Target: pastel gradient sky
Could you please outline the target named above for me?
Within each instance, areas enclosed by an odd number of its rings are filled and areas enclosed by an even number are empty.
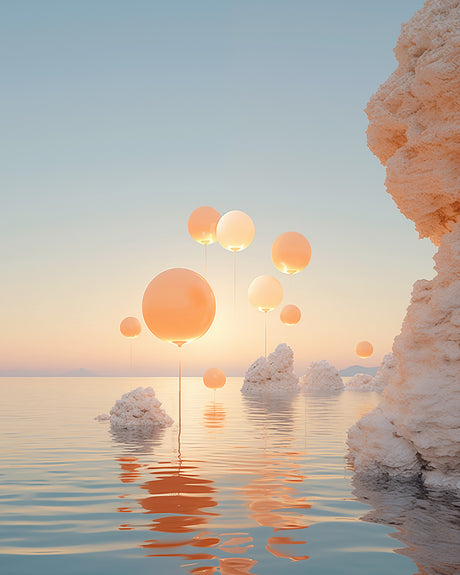
[[[209,248],[208,277],[217,297],[217,319],[205,338],[184,348],[184,374],[195,375],[214,365],[238,376],[263,352],[263,315],[250,307],[246,293],[252,278],[265,272],[279,278],[285,289],[285,301],[302,307],[303,321],[294,328],[281,325],[278,310],[270,316],[270,351],[283,340],[293,347],[299,375],[312,360],[326,359],[340,368],[356,363],[377,366],[399,332],[415,279],[433,277],[432,247],[399,212],[384,188],[385,170],[366,147],[364,104],[397,65],[392,52],[401,27],[422,4],[420,0],[310,2],[306,0],[152,1],[84,0],[65,2],[45,0],[4,0],[0,5],[2,145],[0,180],[2,202],[0,307],[1,311],[0,374],[14,369],[56,373],[82,367],[101,374],[115,375],[128,372],[129,345],[119,332],[119,322],[127,315],[141,316],[141,299],[149,280],[168,267],[189,267],[203,273],[203,250],[188,236],[187,218],[196,206],[211,205],[222,213],[237,208],[250,214],[256,226],[254,243],[238,256],[238,307],[233,315],[232,255],[216,244]],[[270,245],[280,233],[291,230],[303,233],[312,245],[311,265],[295,277],[282,276],[270,262]],[[135,370],[140,375],[176,374],[177,349],[157,339],[145,329],[135,343]],[[355,343],[365,338],[374,343],[375,355],[367,361],[354,355]]]

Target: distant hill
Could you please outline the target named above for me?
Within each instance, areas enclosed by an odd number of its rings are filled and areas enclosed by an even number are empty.
[[[340,371],[339,374],[344,377],[349,377],[353,376],[358,373],[369,374],[367,375],[375,376],[378,370],[378,366],[376,367],[366,367],[357,365],[353,365]]]

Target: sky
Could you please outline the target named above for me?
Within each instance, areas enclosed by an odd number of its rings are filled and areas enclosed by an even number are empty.
[[[385,170],[366,146],[366,102],[397,65],[393,51],[401,26],[422,4],[421,0],[311,2],[307,0],[121,1],[0,0],[1,131],[0,178],[0,250],[1,281],[0,290],[0,374],[21,372],[57,374],[82,367],[103,376],[129,373],[129,342],[119,332],[119,322],[126,316],[140,317],[143,292],[153,277],[168,268],[186,267],[204,274],[203,249],[187,233],[187,219],[196,206],[211,205],[222,214],[238,208],[252,217],[256,230],[254,242],[237,256],[237,307],[233,309],[233,256],[216,243],[208,249],[208,279],[217,299],[216,320],[206,336],[182,349],[184,375],[199,375],[210,367],[220,367],[229,375],[240,375],[264,351],[263,316],[247,302],[247,287],[256,276],[269,273],[281,281],[285,295],[283,304],[294,303],[302,309],[302,321],[295,327],[282,326],[277,309],[269,316],[269,351],[284,341],[294,349],[296,370],[301,376],[310,362],[326,359],[340,369],[353,364],[378,365],[400,330],[414,280],[434,277],[431,242],[418,239],[413,223],[403,217],[384,188]],[[143,324],[143,332],[133,344],[135,375],[174,375],[177,371],[178,349],[155,338]],[[310,265],[290,278],[277,271],[270,260],[271,244],[285,230],[303,233],[313,247]],[[373,342],[375,354],[367,360],[359,360],[353,350],[360,339]]]

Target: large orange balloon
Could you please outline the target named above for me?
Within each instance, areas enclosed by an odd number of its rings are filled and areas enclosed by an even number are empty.
[[[361,358],[366,358],[370,357],[373,353],[373,347],[371,343],[367,341],[361,341],[356,345],[356,349],[355,350],[357,355]]]
[[[141,324],[137,318],[133,317],[125,317],[120,324],[120,330],[123,336],[130,338],[137,337],[141,332]]]
[[[280,318],[283,323],[290,326],[297,324],[301,318],[301,310],[297,306],[290,304],[292,305],[287,305],[283,307],[280,314]]]
[[[311,248],[307,239],[301,234],[297,232],[286,232],[277,237],[272,246],[271,253],[271,257],[274,264],[281,272],[292,275],[301,271],[308,265],[311,257]]]
[[[226,377],[224,372],[218,368],[209,368],[203,376],[203,381],[205,386],[211,389],[219,389],[225,386],[226,381]]]
[[[214,320],[216,305],[214,293],[206,280],[200,275],[192,270],[181,268],[174,268],[165,271],[156,276],[147,287],[143,296],[142,309],[144,320],[150,331],[160,339],[173,343],[179,346],[197,339],[206,333]]]
[[[211,207],[203,206],[194,210],[190,216],[188,222],[188,230],[192,238],[199,243],[204,245],[211,244],[216,242],[216,229],[220,216],[219,212]]]
[[[257,309],[264,312],[267,312],[272,310],[279,306],[283,298],[283,289],[279,281],[274,277],[267,275],[261,275],[253,280],[248,289],[248,294],[249,302]]]
[[[255,233],[254,225],[250,217],[242,211],[235,210],[228,212],[221,217],[217,225],[216,234],[218,242],[226,249],[230,251],[237,252],[247,248],[251,243],[254,237]]]

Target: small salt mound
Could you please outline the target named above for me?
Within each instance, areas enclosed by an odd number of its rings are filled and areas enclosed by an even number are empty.
[[[294,357],[292,349],[287,344],[283,343],[278,345],[274,352],[270,353],[267,359],[267,394],[274,394],[283,395],[289,393],[294,393],[299,390],[298,383],[298,378],[294,372]],[[265,361],[264,357],[259,357],[247,370],[241,392],[246,395],[256,395],[265,393]]]
[[[129,392],[124,394],[115,404],[110,411],[110,421],[111,427],[119,429],[137,430],[146,429],[158,426],[165,427],[172,425],[173,421],[161,407],[161,402],[157,399],[154,391],[152,387],[143,388],[139,387]]]
[[[110,420],[110,415],[106,413],[104,413],[99,415],[94,418],[97,421],[106,421]]]
[[[340,391],[344,389],[343,381],[335,367],[330,364],[325,360],[318,362],[312,362],[308,368],[306,374],[302,377],[300,379],[299,383],[303,386],[305,390],[312,391]]]
[[[376,379],[372,376],[367,374],[358,373],[351,377],[345,385],[346,390],[361,391],[375,391],[374,380]]]
[[[382,391],[387,385],[390,379],[397,371],[397,362],[393,352],[385,355],[374,379],[374,383],[373,384],[376,391]]]

